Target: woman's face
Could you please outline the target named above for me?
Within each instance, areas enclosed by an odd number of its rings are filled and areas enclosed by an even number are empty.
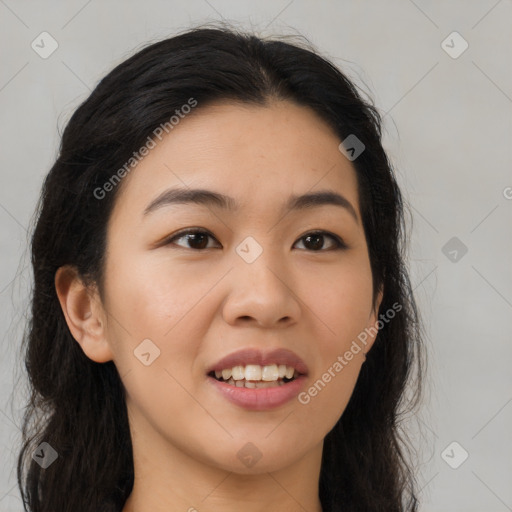
[[[183,458],[238,473],[259,473],[284,468],[320,451],[323,439],[341,416],[354,389],[364,356],[352,349],[352,359],[344,357],[360,333],[377,321],[372,306],[372,275],[360,213],[355,170],[338,148],[340,141],[325,123],[308,109],[288,102],[274,102],[267,107],[225,104],[200,108],[184,119],[124,178],[108,227],[105,285],[105,336],[124,385],[132,434],[147,458],[180,453]],[[297,382],[263,389],[247,389],[219,382],[207,373],[223,358],[244,349],[254,349],[264,366],[285,361],[266,354],[278,348],[293,352],[308,368]],[[220,201],[173,202],[162,200],[162,193],[176,189],[189,193],[196,188],[227,196],[232,208],[222,206]],[[291,209],[291,197],[322,192],[342,195],[341,204],[312,203]],[[257,379],[258,367],[249,369],[248,378]],[[225,369],[243,365],[244,353],[239,364],[227,364]],[[359,344],[367,352],[373,338],[368,337],[366,346]],[[281,391],[291,385],[291,398]],[[186,237],[187,229],[201,232]],[[317,381],[316,393],[308,391]],[[273,367],[263,373],[273,376]],[[160,197],[158,206],[149,206]],[[345,245],[338,248],[337,237]]]

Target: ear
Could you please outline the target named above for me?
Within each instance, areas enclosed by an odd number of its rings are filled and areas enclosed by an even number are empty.
[[[77,271],[74,267],[67,265],[58,269],[55,275],[55,285],[58,298],[71,334],[80,345],[84,353],[92,360],[99,363],[103,363],[112,360],[113,356],[106,335],[106,320],[99,296],[96,289],[92,290],[84,284]]]
[[[368,337],[366,338],[365,349],[365,353],[369,352],[374,343],[378,333],[378,328],[377,330],[376,324],[378,320],[378,314],[379,310],[383,297],[383,286],[381,286],[375,300],[375,305],[373,306],[369,316],[369,319],[366,330]]]

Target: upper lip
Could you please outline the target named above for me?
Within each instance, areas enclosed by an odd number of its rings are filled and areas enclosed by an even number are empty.
[[[307,375],[308,371],[306,363],[296,354],[292,351],[284,348],[279,348],[268,351],[264,351],[251,348],[248,348],[239,350],[228,355],[218,361],[207,370],[207,374],[213,372],[231,368],[235,366],[245,366],[249,364],[264,366],[275,364],[278,365],[284,365],[292,367],[300,374]]]

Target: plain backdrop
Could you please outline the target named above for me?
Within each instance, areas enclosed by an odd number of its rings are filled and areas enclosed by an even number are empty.
[[[61,131],[73,111],[105,74],[147,42],[162,39],[194,25],[222,19],[262,35],[303,34],[322,53],[332,60],[370,96],[384,117],[384,143],[411,211],[409,262],[411,277],[423,318],[429,361],[428,390],[423,410],[416,419],[424,434],[413,434],[422,453],[417,462],[422,512],[504,512],[512,509],[512,264],[512,30],[512,0],[423,1],[419,0],[365,1],[248,0],[36,1],[0,0],[0,94],[2,150],[0,154],[0,326],[2,353],[0,367],[0,512],[20,512],[22,507],[16,483],[15,467],[24,402],[24,369],[18,356],[22,331],[29,314],[31,271],[27,251],[32,217],[43,179],[55,159]],[[46,52],[57,43],[58,48],[45,59],[32,46],[44,37]]]

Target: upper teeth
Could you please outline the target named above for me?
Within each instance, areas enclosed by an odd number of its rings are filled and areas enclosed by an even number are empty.
[[[274,381],[285,377],[290,379],[294,376],[295,370],[294,368],[289,366],[272,364],[265,366],[256,365],[236,366],[230,369],[216,370],[214,375],[218,378],[222,377],[226,381],[232,378],[236,381],[241,379],[256,381],[260,380],[267,381]]]

